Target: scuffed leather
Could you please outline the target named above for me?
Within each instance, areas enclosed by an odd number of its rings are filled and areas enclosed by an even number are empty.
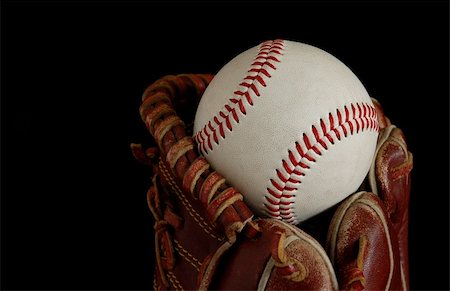
[[[327,249],[331,260],[336,270],[340,287],[345,290],[359,289],[374,290],[398,290],[402,289],[400,273],[399,252],[396,235],[388,218],[383,203],[374,193],[360,192],[351,196],[342,203],[337,210],[330,225],[327,242]],[[363,236],[367,241],[365,249],[361,251],[359,244]],[[362,261],[361,265],[357,261],[358,257]],[[355,286],[355,279],[359,284]]]
[[[261,230],[261,236],[255,240],[241,240],[232,248],[223,260],[216,276],[216,280],[211,287],[215,290],[260,290],[264,289],[269,290],[338,290],[337,282],[333,268],[322,246],[313,238],[296,227],[274,219],[261,219],[256,221]],[[284,248],[289,261],[296,262],[300,267],[302,274],[297,278],[285,278],[277,270],[276,265],[271,257],[270,253],[273,236],[280,231],[284,232],[288,241],[292,241]]]
[[[386,117],[380,104],[377,100],[373,99],[378,115],[381,128],[376,153],[366,181],[360,189],[370,191],[376,194],[363,194],[371,196],[370,200],[377,201],[372,203],[372,209],[376,208],[381,213],[377,216],[368,215],[369,211],[367,205],[363,205],[356,200],[347,205],[350,198],[340,205],[334,216],[328,232],[327,248],[330,252],[330,258],[334,262],[341,289],[345,289],[349,286],[342,286],[343,282],[347,285],[348,281],[346,272],[350,269],[355,267],[355,258],[345,251],[354,250],[361,235],[366,235],[368,239],[368,247],[369,255],[363,258],[365,268],[362,273],[365,279],[365,285],[364,289],[369,290],[382,288],[388,290],[409,290],[408,245],[408,224],[410,185],[410,173],[413,164],[412,155],[408,150],[405,138],[401,130],[392,124],[390,120]],[[386,278],[380,275],[386,273],[387,261],[380,264],[380,259],[386,255],[386,247],[379,244],[380,240],[386,242],[390,239],[395,266],[393,270],[391,282],[387,285]],[[389,232],[389,237],[384,233],[380,232],[381,217],[385,217]],[[348,207],[346,215],[338,219],[345,207]],[[331,233],[339,233],[342,235],[331,239]],[[378,270],[375,275],[371,273],[372,267]],[[337,249],[332,251],[333,245]]]
[[[404,136],[401,130],[391,125],[385,129],[387,137],[383,144],[379,147],[373,169],[370,174],[370,178],[376,182],[371,184],[376,186],[371,189],[377,193],[386,206],[386,210],[394,231],[397,235],[399,248],[401,268],[402,268],[402,278],[405,289],[409,289],[408,241],[409,203],[410,186],[410,172],[412,168],[412,156],[407,148]]]
[[[140,145],[131,145],[136,158],[152,168],[154,176],[152,188],[148,192],[150,209],[155,219],[155,239],[157,262],[155,269],[154,290],[161,290],[255,290],[259,289],[276,290],[347,290],[377,290],[386,289],[395,290],[408,289],[408,213],[412,156],[407,147],[403,133],[386,118],[379,103],[373,100],[377,110],[381,128],[376,155],[367,179],[360,189],[367,191],[354,194],[344,201],[295,227],[272,219],[254,219],[243,223],[251,223],[251,227],[245,229],[240,233],[229,234],[223,227],[227,223],[212,223],[203,204],[187,190],[181,178],[195,159],[193,150],[177,161],[172,171],[165,155],[174,141],[183,139],[186,131],[179,126],[174,127],[169,135],[157,142],[160,151],[153,148],[143,151]],[[170,76],[160,80],[158,84],[173,95],[177,92],[193,92],[187,81],[200,83],[193,87],[200,96],[204,85],[199,79],[188,75],[177,77]],[[195,100],[183,100],[179,102],[185,106],[195,106]],[[153,110],[148,104],[142,108],[143,112]],[[156,136],[163,135],[161,131],[155,130]],[[191,121],[187,117],[183,121],[187,124]],[[242,208],[235,207],[239,214]],[[225,220],[232,216],[224,215]]]

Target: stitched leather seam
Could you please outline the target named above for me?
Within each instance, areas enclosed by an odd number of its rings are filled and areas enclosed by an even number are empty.
[[[336,109],[336,114],[329,113],[327,123],[322,119],[319,120],[319,126],[313,125],[312,126],[308,136],[305,132],[300,140],[295,142],[292,148],[288,150],[288,159],[283,159],[279,168],[275,170],[276,176],[270,179],[271,186],[266,189],[265,200],[266,198],[265,208],[268,215],[275,218],[281,218],[288,222],[295,222],[296,218],[293,209],[295,193],[300,186],[307,172],[316,162],[315,157],[320,156],[333,145],[335,142],[352,135],[357,134],[366,130],[375,131],[379,130],[378,120],[375,108],[371,105],[366,103],[352,103],[341,108]]]
[[[173,179],[168,172],[163,162],[160,159],[159,166],[161,172],[164,176],[181,202],[183,204],[190,215],[198,224],[203,230],[213,238],[219,240],[217,241],[222,241],[223,239],[214,235],[214,231],[205,221],[193,208],[190,204],[188,200],[183,195],[181,190]]]
[[[238,124],[242,115],[246,115],[247,111],[253,104],[253,100],[261,95],[256,85],[260,85],[266,88],[266,79],[271,78],[271,74],[277,67],[277,63],[279,63],[284,50],[284,40],[264,41],[260,46],[259,51],[252,63],[250,68],[240,84],[238,90],[234,91],[233,95],[223,109],[204,125],[194,136],[194,138],[198,145],[199,151],[205,154],[209,151],[213,150],[213,146],[219,144],[219,136],[225,138],[227,132],[231,132],[233,129],[232,119]]]
[[[153,287],[155,291],[159,291],[160,290],[159,286],[158,282],[157,284],[156,272],[154,272]]]
[[[187,261],[199,272],[200,270],[201,262],[198,260],[192,255],[183,247],[181,246],[177,240],[174,240],[175,244],[175,249],[177,250],[178,254],[182,256]]]
[[[173,272],[169,271],[168,274],[169,279],[172,284],[172,285],[175,289],[176,290],[184,290],[180,283]]]

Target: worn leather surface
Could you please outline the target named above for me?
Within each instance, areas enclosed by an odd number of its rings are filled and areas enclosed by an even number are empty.
[[[176,259],[175,267],[169,272],[173,272],[172,281],[178,281],[180,286],[187,289],[196,288],[198,284],[198,275],[203,263],[206,259],[208,255],[215,253],[226,240],[222,230],[216,225],[212,225],[208,220],[205,212],[199,201],[193,199],[184,193],[179,185],[173,184],[175,180],[169,176],[171,174],[167,172],[161,174],[165,191],[176,197],[176,208],[177,214],[184,220],[180,228],[171,228],[170,232],[173,238],[173,242]],[[181,200],[178,196],[184,197]],[[162,172],[165,171],[163,167]]]
[[[402,282],[405,289],[409,289],[409,275],[408,242],[409,208],[411,181],[411,177],[410,173],[413,167],[413,155],[408,149],[406,139],[401,129],[397,128],[384,114],[380,103],[374,99],[374,104],[379,110],[380,123],[384,123],[383,129],[379,136],[379,140],[375,158],[368,176],[370,184],[370,190],[378,195],[381,199],[386,207],[387,214],[392,224],[393,230],[397,234],[399,250]]]
[[[379,148],[374,167],[374,174],[371,170],[371,178],[375,180],[376,188],[373,187],[383,202],[386,208],[387,214],[392,225],[393,230],[397,234],[402,272],[402,279],[406,288],[409,289],[409,284],[408,275],[409,271],[408,256],[408,233],[409,211],[409,198],[411,183],[409,173],[412,167],[412,155],[407,149],[405,138],[401,130],[393,126],[386,128],[385,135],[388,135],[383,145]]]
[[[383,203],[374,193],[360,192],[351,196],[343,202],[337,210],[330,225],[330,230],[328,234],[327,249],[330,257],[336,269],[340,287],[344,289],[351,289],[357,280],[365,290],[398,290],[402,289],[400,273],[399,252],[396,235],[388,218]],[[365,239],[367,244],[364,248],[360,246],[360,239]],[[361,260],[358,265],[357,259]]]
[[[410,173],[413,164],[412,155],[408,150],[405,138],[401,130],[391,124],[390,120],[385,116],[382,108],[378,101],[374,99],[374,103],[377,108],[381,130],[374,160],[365,183],[361,186],[361,190],[366,190],[374,193],[355,194],[340,205],[336,211],[329,228],[327,240],[327,249],[330,253],[330,257],[335,266],[341,288],[346,289],[349,282],[349,270],[353,270],[352,276],[356,277],[355,268],[356,258],[354,252],[359,246],[361,236],[367,237],[367,245],[362,275],[364,279],[364,289],[380,288],[388,290],[409,290],[408,253],[408,226],[410,183]],[[391,260],[386,259],[389,252],[388,243],[391,247]],[[385,274],[391,274],[390,279]],[[368,203],[360,203],[364,200]],[[391,271],[387,271],[388,265]]]
[[[159,124],[170,122],[169,117],[154,121],[160,109],[167,115],[173,114],[173,109],[163,106],[145,105],[142,112],[148,112],[145,124],[150,124],[151,133],[157,136],[158,149],[152,148],[144,151],[137,144],[132,147],[137,159],[152,167],[153,184],[148,193],[150,210],[155,218],[155,247],[156,257],[154,286],[155,290],[195,290],[200,289],[251,290],[261,289],[284,290],[348,289],[359,290],[388,289],[393,290],[408,289],[408,212],[410,181],[409,174],[412,167],[412,155],[408,151],[403,134],[384,115],[378,102],[374,100],[382,126],[375,158],[368,176],[359,189],[368,191],[354,194],[344,201],[321,214],[295,226],[271,219],[252,218],[246,207],[239,206],[239,200],[227,206],[216,220],[212,219],[205,204],[194,194],[200,192],[201,184],[197,183],[190,166],[198,160],[196,151],[183,142],[189,129],[178,122],[166,133]],[[193,86],[199,96],[204,88],[201,79],[184,75],[180,77],[169,77],[158,84],[175,97]],[[181,104],[195,104],[194,99],[184,100]],[[184,155],[177,157],[177,151],[183,151]],[[157,97],[166,102],[165,96]],[[242,222],[242,217],[251,217]]]
[[[321,245],[313,238],[296,227],[274,219],[261,219],[256,221],[261,230],[261,236],[254,240],[243,240],[236,243],[222,261],[212,289],[229,290],[311,290],[336,290],[338,286],[332,265]],[[282,232],[287,236],[283,247],[287,257],[299,266],[300,271],[297,277],[287,278],[281,272],[277,270],[277,266],[270,253],[273,247],[273,239],[277,232]]]

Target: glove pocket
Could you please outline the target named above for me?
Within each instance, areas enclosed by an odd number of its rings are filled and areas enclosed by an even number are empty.
[[[259,226],[260,234],[257,238],[238,240],[223,258],[217,270],[214,283],[209,287],[216,290],[338,290],[337,280],[331,263],[323,247],[312,237],[296,227],[275,219],[259,219],[254,221]]]
[[[336,273],[340,288],[344,290],[397,290],[402,289],[400,270],[397,238],[388,219],[382,202],[375,194],[367,192],[358,192],[347,198],[337,209],[331,222],[327,236],[326,248]]]

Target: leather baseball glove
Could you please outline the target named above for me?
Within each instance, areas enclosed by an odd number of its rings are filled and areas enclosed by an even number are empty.
[[[152,184],[148,192],[148,204],[155,221],[154,230],[156,259],[154,281],[154,290],[215,289],[275,289],[279,290],[288,289],[310,290],[315,289],[347,289],[351,290],[374,289],[408,289],[408,212],[412,158],[401,130],[395,127],[385,116],[379,103],[375,100],[381,129],[376,154],[369,174],[358,192],[350,196],[338,205],[296,226],[273,219],[255,217],[244,201],[241,193],[227,183],[222,174],[214,171],[204,157],[199,154],[192,138],[192,125],[199,100],[213,76],[209,75],[179,75],[164,77],[150,85],[144,92],[140,109],[141,116],[153,138],[153,145],[145,150],[138,144],[131,144],[133,154],[137,159],[151,168]]]

